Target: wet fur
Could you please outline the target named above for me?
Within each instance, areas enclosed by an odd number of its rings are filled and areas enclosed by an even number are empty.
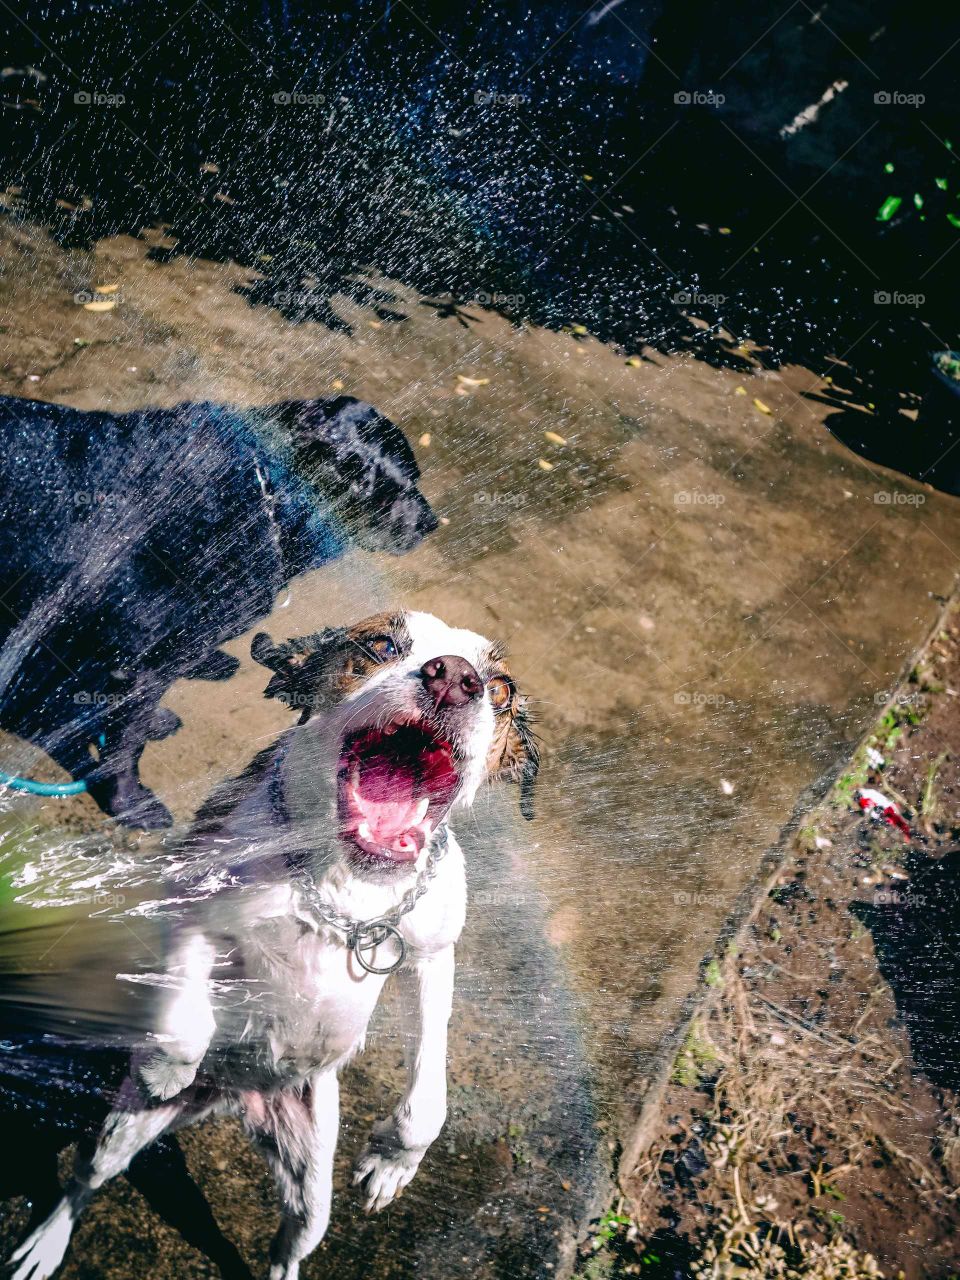
[[[274,1173],[284,1215],[271,1249],[270,1280],[297,1280],[300,1262],[320,1243],[330,1217],[333,1159],[339,1126],[337,1071],[363,1048],[368,1023],[387,978],[361,970],[341,934],[314,915],[295,878],[305,868],[332,908],[357,921],[380,919],[398,905],[425,861],[372,868],[357,860],[338,838],[336,777],[345,732],[390,717],[432,716],[456,753],[462,786],[455,805],[469,805],[482,781],[511,771],[531,785],[538,757],[523,758],[523,701],[514,688],[511,706],[498,713],[485,693],[464,705],[439,707],[428,700],[422,666],[437,654],[464,656],[485,679],[505,673],[502,658],[483,637],[450,628],[428,614],[406,614],[275,646],[265,636],[254,641],[255,654],[281,681],[270,696],[316,695],[302,705],[300,722],[262,752],[240,778],[222,787],[199,814],[187,847],[200,868],[231,851],[230,887],[199,900],[179,917],[168,951],[153,1032],[133,1056],[130,1075],[89,1159],[78,1163],[61,1203],[13,1254],[11,1280],[45,1280],[59,1267],[77,1217],[96,1190],[160,1135],[221,1111],[237,1114]],[[446,1037],[454,987],[454,950],[467,908],[463,854],[448,830],[448,848],[427,891],[399,923],[408,955],[397,976],[403,1000],[407,1090],[389,1117],[376,1123],[354,1173],[370,1210],[383,1209],[403,1190],[441,1129],[446,1116]],[[373,663],[371,643],[389,626],[396,657]]]

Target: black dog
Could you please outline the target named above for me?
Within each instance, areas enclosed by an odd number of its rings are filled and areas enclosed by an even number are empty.
[[[146,740],[165,737],[180,725],[175,715],[158,707],[167,688],[178,677],[225,679],[239,663],[216,649],[270,612],[277,595],[292,577],[342,555],[349,545],[402,555],[438,525],[418,487],[419,471],[403,432],[369,406],[350,397],[285,403],[246,411],[205,403],[117,415],[0,396],[0,727],[38,744],[88,790],[103,810],[133,825],[152,828],[169,825],[171,815],[136,775]]]

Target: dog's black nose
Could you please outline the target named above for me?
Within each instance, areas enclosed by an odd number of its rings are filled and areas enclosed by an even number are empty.
[[[421,675],[426,691],[437,707],[457,707],[465,705],[479,697],[482,692],[483,685],[474,667],[461,656],[446,655],[429,660],[421,668]]]

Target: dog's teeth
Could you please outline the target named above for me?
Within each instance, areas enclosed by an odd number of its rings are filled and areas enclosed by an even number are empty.
[[[430,801],[429,797],[425,796],[419,802],[413,817],[412,825],[419,825],[426,816],[429,807]]]

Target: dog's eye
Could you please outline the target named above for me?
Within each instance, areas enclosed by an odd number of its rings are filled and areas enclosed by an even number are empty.
[[[512,698],[513,688],[511,682],[503,676],[494,676],[488,681],[486,686],[492,707],[496,711],[502,711],[508,706]]]
[[[383,662],[390,660],[398,656],[397,648],[393,638],[387,635],[380,635],[367,641],[365,646],[378,661]]]

